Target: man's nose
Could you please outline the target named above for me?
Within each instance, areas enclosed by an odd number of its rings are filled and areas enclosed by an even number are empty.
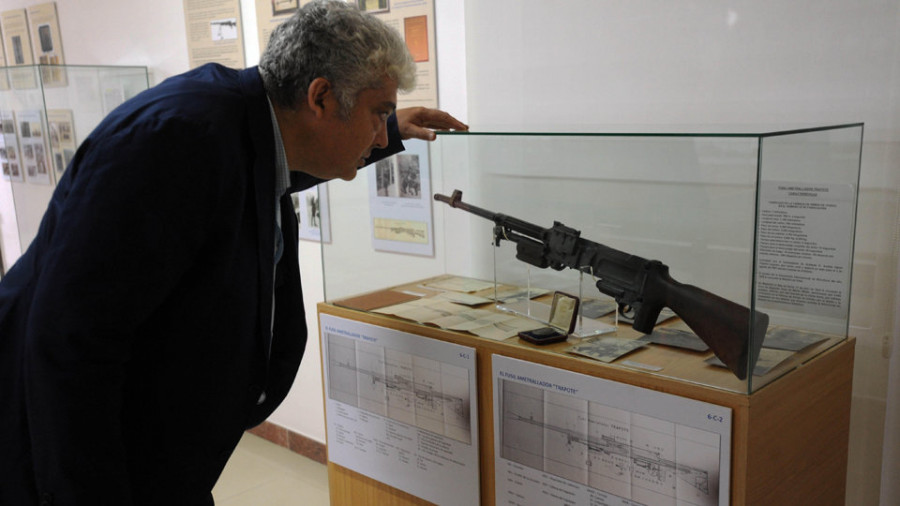
[[[388,146],[388,135],[387,131],[386,122],[381,122],[373,143],[376,148],[384,148]]]

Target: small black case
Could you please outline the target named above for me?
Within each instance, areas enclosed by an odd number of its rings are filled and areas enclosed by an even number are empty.
[[[576,324],[580,300],[576,297],[562,292],[556,291],[554,295],[551,307],[549,320],[550,326],[521,332],[517,335],[527,342],[538,345],[543,345],[563,341],[573,332]]]

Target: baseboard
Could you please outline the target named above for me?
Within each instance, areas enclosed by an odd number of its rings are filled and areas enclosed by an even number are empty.
[[[326,464],[327,458],[326,445],[273,423],[266,421],[261,424],[247,431],[248,432],[322,464]]]

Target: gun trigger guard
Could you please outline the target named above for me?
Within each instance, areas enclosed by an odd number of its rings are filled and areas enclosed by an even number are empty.
[[[631,319],[633,319],[636,312],[636,308],[629,304],[622,304],[620,303],[618,307],[618,311],[621,316]]]

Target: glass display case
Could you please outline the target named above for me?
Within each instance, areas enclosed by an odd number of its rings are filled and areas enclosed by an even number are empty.
[[[478,310],[532,320],[536,327],[547,327],[553,293],[560,292],[579,298],[577,329],[565,341],[542,347],[518,338],[515,320],[492,325],[513,327],[512,334],[486,332],[484,338],[639,372],[735,392],[751,393],[847,338],[855,226],[863,124],[848,124],[807,128],[653,132],[620,131],[605,133],[478,132],[442,133],[428,145],[408,141],[407,152],[367,168],[352,182],[336,181],[320,188],[319,203],[327,196],[329,240],[322,243],[325,297],[329,303],[440,327],[457,311]],[[455,189],[462,193],[456,200],[482,209],[481,216],[433,199],[435,192],[450,199]],[[448,330],[471,332],[473,328],[459,325]]]
[[[74,155],[78,146],[107,113],[123,102],[149,87],[147,67],[97,66],[71,66],[34,65],[30,66],[0,67],[0,123],[2,130],[0,137],[0,160],[2,164],[2,183],[10,186],[13,206],[3,203],[2,214],[14,214],[14,220],[4,219],[4,223],[14,222],[22,252],[36,235],[39,224],[56,184]],[[16,258],[8,258],[8,267]]]

